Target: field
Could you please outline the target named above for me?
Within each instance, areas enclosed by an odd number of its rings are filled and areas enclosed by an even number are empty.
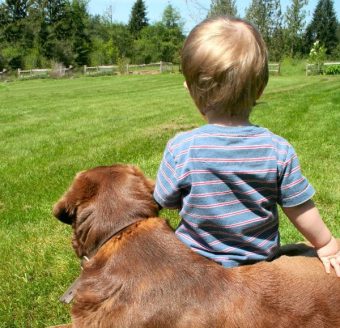
[[[72,252],[70,242],[71,231],[69,227],[58,222],[51,216],[51,207],[68,186],[76,172],[95,166],[116,163],[132,163],[140,166],[148,176],[154,178],[167,140],[177,132],[195,127],[204,123],[183,87],[183,78],[179,73],[148,76],[124,76],[68,79],[62,80],[37,80],[0,83],[0,309],[0,327],[44,327],[69,321],[69,307],[59,303],[58,298],[79,273],[79,261]],[[326,222],[336,236],[340,237],[340,168],[339,164],[340,110],[340,77],[317,76],[307,77],[292,70],[291,74],[271,78],[268,87],[252,115],[252,122],[266,127],[288,139],[294,146],[299,156],[303,171],[317,191],[315,200]],[[282,243],[296,242],[303,239],[288,221],[281,215]],[[173,227],[178,221],[177,214],[169,211],[163,211],[161,216],[170,218]]]

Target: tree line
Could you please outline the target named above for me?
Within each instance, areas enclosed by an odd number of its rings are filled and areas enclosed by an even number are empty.
[[[164,9],[162,17],[158,22],[150,23],[147,14],[146,0],[136,0],[131,9],[129,22],[126,24],[114,22],[112,18],[112,9],[108,9],[103,15],[90,15],[87,6],[87,0],[0,0],[0,70],[5,69],[49,67],[56,63],[66,66],[98,65],[131,63],[136,64],[164,61],[176,63],[180,63],[180,51],[185,38],[183,19],[177,9],[169,3]],[[340,59],[340,25],[336,18],[333,0],[319,0],[308,25],[306,23],[308,0],[291,0],[284,13],[279,0],[252,0],[245,12],[244,18],[256,25],[262,34],[268,47],[270,60],[279,62],[285,55],[294,58],[306,57],[317,40],[323,46],[329,58]],[[236,0],[211,0],[203,18],[218,15],[226,15],[239,16]],[[186,0],[188,6],[200,4],[197,0]]]
[[[0,2],[0,69],[27,69],[39,67],[50,67],[54,64],[62,64],[67,67],[87,65],[92,66],[110,64],[121,64],[127,62],[137,64],[161,61],[178,63],[181,48],[185,37],[183,31],[183,21],[178,11],[170,3],[166,6],[160,21],[150,24],[147,15],[147,10],[144,0],[137,0],[131,10],[130,19],[127,24],[113,22],[110,8],[102,15],[90,15],[87,8],[87,0],[8,0]]]
[[[299,58],[308,56],[316,40],[324,47],[329,58],[340,59],[340,25],[336,17],[333,0],[319,0],[313,13],[312,18],[308,25],[306,24],[307,12],[306,7],[309,0],[291,0],[284,13],[281,6],[280,0],[252,0],[248,8],[246,8],[244,18],[253,23],[260,31],[267,45],[269,53],[270,60],[275,61],[280,61],[284,56],[288,56],[292,58]],[[208,12],[208,16],[221,15],[227,15],[238,16],[237,5],[237,0],[212,0]],[[195,2],[195,0],[187,0],[187,2]]]

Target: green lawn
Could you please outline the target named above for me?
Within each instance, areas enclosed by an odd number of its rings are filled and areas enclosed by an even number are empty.
[[[198,126],[203,122],[182,85],[183,77],[178,74],[148,76],[125,76],[86,78],[63,80],[37,80],[0,83],[0,300],[0,327],[42,327],[69,321],[69,307],[59,303],[58,298],[79,273],[79,263],[72,251],[70,243],[71,229],[53,218],[51,214],[52,205],[66,189],[77,171],[96,166],[119,162],[139,165],[147,175],[154,178],[167,140],[177,132]],[[296,148],[304,172],[317,191],[315,200],[325,220],[336,236],[340,237],[340,175],[339,171],[340,103],[340,77],[306,77],[301,74],[296,76],[271,77],[268,88],[252,116],[253,122],[266,127],[288,139]],[[283,243],[299,241],[301,237],[287,220],[282,216],[281,225]],[[163,211],[162,216],[170,218],[173,225],[179,220],[175,212]]]

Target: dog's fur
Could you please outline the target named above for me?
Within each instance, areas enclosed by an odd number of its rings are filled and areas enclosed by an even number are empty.
[[[154,183],[145,177],[138,168],[128,165],[115,165],[104,167],[98,167],[78,174],[69,190],[54,207],[53,212],[56,217],[74,227],[73,246],[78,257],[87,256],[91,259],[84,265],[72,310],[72,328],[111,328],[166,327],[206,328],[214,327],[247,328],[340,327],[340,279],[333,273],[327,274],[317,258],[283,256],[272,262],[264,262],[253,265],[227,269],[195,253],[179,241],[165,220],[158,218],[158,208],[152,197]]]

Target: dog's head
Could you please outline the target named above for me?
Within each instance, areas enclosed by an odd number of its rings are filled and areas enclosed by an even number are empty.
[[[147,179],[137,167],[130,165],[118,165],[96,167],[89,170],[78,173],[69,189],[59,201],[54,205],[53,210],[54,216],[64,223],[71,224],[74,232],[73,239],[73,246],[78,256],[90,256],[93,251],[107,238],[114,232],[119,230],[128,224],[132,224],[140,219],[158,216],[158,207],[153,198],[154,183],[149,179]]]

